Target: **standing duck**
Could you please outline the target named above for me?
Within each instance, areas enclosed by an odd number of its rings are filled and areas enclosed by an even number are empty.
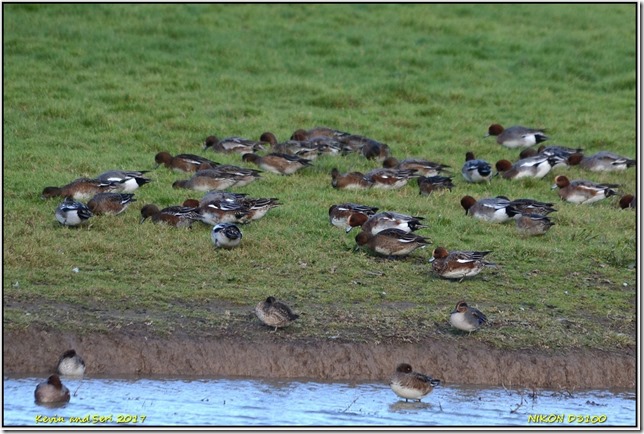
[[[243,235],[239,228],[234,223],[219,223],[213,227],[211,234],[211,238],[214,245],[218,248],[232,249],[240,245]]]
[[[389,385],[393,392],[398,396],[405,399],[406,403],[410,399],[419,401],[433,391],[433,388],[440,385],[440,380],[424,374],[413,371],[412,366],[406,363],[400,363],[391,377],[390,376]]]
[[[258,303],[255,308],[255,314],[264,324],[270,327],[275,327],[275,332],[279,327],[284,327],[299,318],[298,314],[293,313],[289,306],[282,302],[277,300],[273,296],[269,296],[266,300]]]
[[[485,137],[496,136],[497,143],[508,148],[529,147],[547,140],[549,139],[544,133],[544,129],[536,129],[519,126],[514,126],[504,129],[500,124],[493,124],[488,128],[488,132]]]

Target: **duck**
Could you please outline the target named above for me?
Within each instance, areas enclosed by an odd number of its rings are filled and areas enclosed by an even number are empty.
[[[493,176],[492,167],[486,160],[476,159],[473,152],[469,151],[466,153],[465,162],[461,170],[463,177],[467,182],[474,183],[489,182]]]
[[[272,132],[264,132],[260,137],[260,141],[266,142],[270,144],[272,153],[283,153],[300,157],[305,159],[312,160],[316,159],[319,155],[320,151],[317,146],[308,141],[290,140],[280,143]]]
[[[97,179],[104,182],[114,182],[118,184],[121,193],[130,193],[136,190],[140,187],[151,182],[151,179],[142,176],[149,171],[133,171],[111,170],[102,173],[97,176]]]
[[[191,154],[180,154],[173,156],[169,153],[164,151],[156,154],[155,159],[158,168],[162,164],[167,168],[175,171],[188,172],[197,172],[202,164],[206,164],[211,167],[219,166],[219,163],[197,155]]]
[[[84,178],[79,178],[61,187],[45,187],[42,192],[41,198],[46,199],[57,197],[69,197],[76,200],[90,200],[95,194],[107,192],[113,192],[121,190],[121,186],[119,182],[107,181],[103,181],[96,179]]]
[[[36,403],[41,404],[48,404],[65,403],[70,401],[70,393],[68,388],[62,384],[59,376],[55,374],[48,376],[47,381],[39,383],[36,388],[34,394]]]
[[[492,198],[486,198],[478,200],[478,201],[471,196],[467,195],[461,199],[461,205],[465,210],[466,214],[478,219],[490,222],[501,223],[508,221],[516,215],[517,211],[511,204],[509,199],[503,196],[499,196]]]
[[[579,204],[588,204],[593,203],[617,194],[614,189],[620,186],[617,184],[601,184],[582,179],[570,180],[565,175],[558,175],[555,179],[555,183],[551,189],[559,188],[558,193],[561,199],[568,202]]]
[[[196,221],[202,221],[202,217],[195,208],[179,206],[172,206],[164,208],[160,210],[155,204],[148,204],[141,208],[141,218],[140,223],[143,223],[146,219],[150,218],[153,223],[162,223],[179,228],[189,228]]]
[[[596,172],[605,171],[620,171],[637,165],[637,160],[627,158],[608,151],[601,151],[589,156],[584,156],[581,154],[573,154],[568,159],[569,165],[578,165],[582,168],[587,170]]]
[[[382,212],[369,216],[368,219],[361,224],[356,224],[359,220],[352,216],[349,219],[349,224],[353,226],[361,226],[362,230],[372,235],[374,235],[386,229],[397,229],[406,233],[410,233],[428,227],[422,223],[423,217],[407,215],[402,213],[389,211],[385,212]]]
[[[348,233],[355,227],[360,226],[378,211],[379,207],[374,207],[352,203],[333,204],[328,210],[329,220],[332,225],[341,229]]]
[[[479,329],[483,324],[487,322],[487,317],[479,310],[469,306],[466,302],[461,300],[456,305],[454,309],[450,314],[450,324],[454,327],[460,330],[469,332],[470,333]]]
[[[223,153],[237,153],[239,154],[252,153],[264,150],[267,143],[263,142],[259,142],[252,140],[239,137],[228,137],[220,140],[216,136],[212,135],[206,138],[204,142],[203,149]]]
[[[297,156],[281,153],[270,153],[262,157],[253,153],[247,153],[242,155],[242,160],[251,163],[258,165],[262,169],[266,171],[283,175],[290,175],[303,168],[312,166],[311,161]]]
[[[67,196],[63,202],[59,204],[55,211],[55,217],[61,225],[68,226],[77,226],[89,220],[93,215],[92,213],[86,205]]]
[[[423,248],[432,242],[424,237],[403,231],[399,229],[386,229],[374,234],[362,230],[355,238],[357,246],[364,246],[373,253],[388,257],[405,256],[411,253],[418,248]]]
[[[461,281],[466,277],[472,277],[477,275],[486,267],[495,267],[496,264],[485,261],[484,257],[492,251],[449,251],[443,247],[435,248],[429,261],[432,265],[432,269],[435,274],[446,279],[460,279]]]
[[[416,175],[421,175],[427,177],[433,177],[450,168],[450,166],[443,164],[421,159],[409,158],[400,161],[393,157],[388,157],[383,162],[383,167],[385,168],[407,170],[414,170]]]
[[[553,206],[555,205],[552,203],[541,202],[533,199],[527,198],[519,198],[521,199],[510,200],[510,207],[520,213],[525,214],[530,214],[547,215],[553,212],[557,211]],[[498,196],[503,199],[507,199],[507,197],[503,196]]]
[[[231,187],[237,184],[237,179],[224,171],[217,170],[217,168],[201,170],[194,173],[192,177],[186,180],[177,180],[172,184],[172,188],[177,189],[191,189],[197,191],[201,191],[205,192],[213,190],[223,190]]]
[[[497,143],[508,148],[529,147],[545,141],[549,139],[549,137],[545,135],[545,130],[541,129],[537,129],[520,126],[513,126],[505,129],[499,124],[493,124],[488,127],[488,132],[484,137],[495,136]]]
[[[84,375],[86,367],[83,359],[73,348],[64,352],[60,357],[57,364],[57,370],[58,374],[66,376],[81,377]]]
[[[211,190],[205,194],[199,202],[199,205],[204,205],[211,201],[216,200],[224,200],[234,202],[236,202],[248,196],[244,193],[231,192],[216,190]]]
[[[631,208],[635,208],[637,207],[636,200],[636,196],[635,196],[631,194],[625,194],[620,198],[619,205],[621,209]]]
[[[201,216],[201,221],[206,224],[214,226],[226,223],[244,223],[244,217],[248,214],[249,210],[245,205],[237,201],[230,201],[223,199],[214,199],[209,201],[200,203],[195,200],[187,200],[183,202],[182,206],[187,207],[194,207],[196,212]]]
[[[244,198],[238,202],[245,207],[247,211],[241,219],[241,223],[249,223],[247,222],[258,220],[262,218],[271,210],[281,205],[278,198]]]
[[[261,171],[247,168],[240,167],[235,165],[220,165],[213,167],[203,163],[199,168],[198,172],[205,170],[213,170],[209,173],[217,174],[235,180],[234,187],[243,187],[257,180],[261,177]]]
[[[374,160],[380,162],[384,161],[391,156],[391,149],[387,144],[383,143],[370,139],[365,139],[364,143],[360,150],[362,156],[369,160]]]
[[[568,161],[569,157],[574,154],[583,152],[583,148],[574,148],[559,146],[558,145],[546,146],[542,144],[538,149],[530,148],[523,149],[519,155],[519,159],[535,156],[539,154],[556,157],[556,164],[552,167],[566,166],[570,165]]]
[[[407,403],[409,399],[419,401],[433,391],[435,387],[440,386],[441,380],[432,378],[431,376],[413,371],[412,365],[406,363],[401,363],[397,365],[395,372],[390,376],[389,385],[393,392],[400,398],[404,398]]]
[[[125,211],[129,207],[132,202],[136,201],[133,193],[97,193],[87,204],[87,206],[93,215],[117,215]]]
[[[517,230],[523,235],[528,236],[533,236],[544,235],[555,223],[551,221],[549,217],[541,214],[520,213],[520,214],[515,215],[516,225]]]
[[[258,303],[255,308],[255,313],[262,323],[270,327],[275,327],[274,333],[279,328],[287,326],[300,317],[299,314],[295,314],[288,305],[272,296],[268,296],[265,300]]]
[[[232,223],[219,223],[214,226],[211,231],[211,239],[216,248],[220,248],[231,249],[239,246],[242,239],[242,233],[236,225]]]
[[[308,130],[300,129],[293,132],[290,139],[295,140],[303,141],[321,137],[337,139],[344,137],[350,136],[350,133],[327,127],[319,126],[321,127],[315,127]]]
[[[398,189],[403,187],[407,184],[409,180],[414,174],[416,170],[385,169],[387,168],[377,168],[365,173],[364,178],[371,184],[371,188],[378,189]]]
[[[333,188],[338,189],[367,189],[372,187],[373,183],[366,179],[363,173],[359,172],[350,172],[341,174],[337,168],[333,168],[331,172],[332,181],[331,183]]]
[[[454,186],[452,181],[452,177],[440,176],[419,176],[417,180],[419,189],[419,195],[429,195],[434,191],[447,190],[451,191]]]
[[[513,164],[509,161],[504,159],[497,161],[496,168],[504,179],[519,179],[527,177],[540,179],[547,175],[560,159],[554,156],[548,156],[544,154],[537,154],[536,156],[524,158],[519,160]]]

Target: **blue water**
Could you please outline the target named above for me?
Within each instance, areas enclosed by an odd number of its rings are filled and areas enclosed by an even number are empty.
[[[24,377],[4,377],[4,401],[3,426],[33,426],[37,427],[75,425],[107,426],[112,425],[163,426],[465,426],[528,426],[533,425],[594,426],[634,426],[636,422],[636,401],[634,391],[614,390],[566,391],[511,389],[449,385],[438,387],[419,403],[400,400],[385,383],[347,383],[245,379],[149,378],[87,378],[83,379],[61,378],[72,394],[71,401],[63,406],[52,408],[34,404],[35,386],[46,378]]]

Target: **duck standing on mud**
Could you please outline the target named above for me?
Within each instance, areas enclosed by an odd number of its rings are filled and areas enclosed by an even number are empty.
[[[278,328],[287,326],[293,321],[300,317],[298,314],[293,313],[289,306],[280,301],[276,300],[273,296],[269,296],[266,300],[257,304],[255,308],[255,314],[264,324],[271,327],[275,327],[276,332]]]

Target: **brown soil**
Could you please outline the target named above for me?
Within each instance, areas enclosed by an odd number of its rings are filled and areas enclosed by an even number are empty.
[[[398,363],[405,361],[417,369],[449,383],[564,389],[621,387],[634,389],[636,378],[636,359],[633,351],[609,352],[585,349],[550,352],[531,350],[502,350],[482,346],[467,335],[430,338],[411,343],[398,340],[360,342],[330,338],[300,339],[287,328],[274,332],[260,325],[253,325],[242,334],[225,332],[188,334],[181,330],[164,335],[146,332],[145,325],[102,332],[79,333],[62,331],[33,324],[22,329],[4,330],[3,360],[5,374],[47,374],[63,351],[74,347],[86,361],[88,375],[167,375],[224,376],[304,378],[351,381],[371,380],[384,381]]]

